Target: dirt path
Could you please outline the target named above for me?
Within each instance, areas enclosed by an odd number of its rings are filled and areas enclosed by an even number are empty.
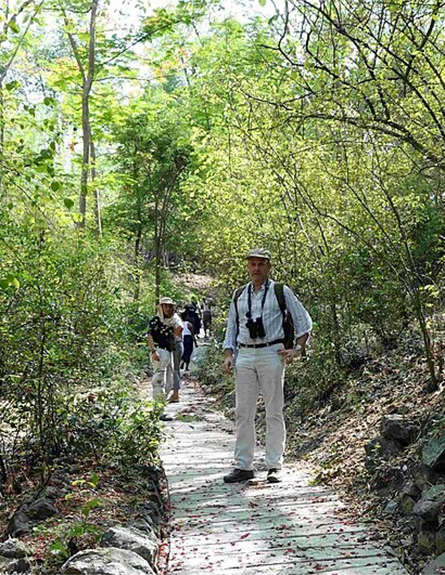
[[[212,402],[189,384],[182,389],[181,403],[167,406],[168,414],[176,414],[176,420],[167,424],[167,439],[163,448],[162,457],[169,482],[172,507],[172,530],[169,573],[187,575],[210,573],[221,575],[259,575],[263,574],[304,575],[319,573],[334,575],[403,575],[408,573],[390,551],[372,543],[367,527],[342,520],[341,503],[335,494],[325,488],[311,485],[308,473],[293,465],[286,468],[283,483],[272,485],[265,481],[264,454],[258,452],[256,478],[247,484],[225,485],[222,480],[223,475],[231,469],[234,438],[233,424],[212,408]]]

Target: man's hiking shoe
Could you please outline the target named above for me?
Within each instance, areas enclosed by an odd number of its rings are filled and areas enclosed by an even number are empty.
[[[173,421],[173,418],[170,416],[166,414],[161,414],[159,418],[161,422],[162,421],[166,422],[170,421]]]
[[[267,479],[268,483],[278,483],[282,481],[281,470],[280,470],[273,468],[268,470]]]
[[[225,476],[223,479],[225,483],[234,483],[246,481],[254,478],[254,472],[251,470],[246,470],[235,468],[232,472]]]

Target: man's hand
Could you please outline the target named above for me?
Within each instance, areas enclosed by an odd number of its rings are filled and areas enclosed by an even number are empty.
[[[285,364],[287,364],[291,363],[293,359],[297,357],[299,352],[297,350],[293,349],[282,349],[277,352],[281,357],[283,360]]]
[[[233,353],[229,353],[231,354],[227,354],[224,361],[223,366],[224,371],[229,375],[233,373],[234,366],[235,362],[235,359]]]
[[[151,353],[151,357],[153,361],[158,361],[158,362],[160,361],[160,357],[157,351],[155,351]]]

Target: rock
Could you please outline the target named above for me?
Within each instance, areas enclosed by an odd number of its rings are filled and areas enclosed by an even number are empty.
[[[421,499],[413,506],[413,515],[417,516],[428,522],[436,521],[441,511],[441,507],[445,502],[445,485],[436,485],[422,493]]]
[[[443,470],[445,467],[445,435],[438,438],[431,438],[423,448],[422,453],[422,461],[426,466],[430,467],[435,470]]]
[[[144,517],[148,515],[152,518],[155,523],[159,523],[161,515],[162,515],[161,508],[158,504],[152,501],[145,501],[141,506],[141,513]]]
[[[365,446],[365,451],[369,458],[376,464],[380,464],[382,458],[387,460],[401,452],[403,448],[401,444],[396,441],[379,436],[368,442]]]
[[[435,538],[436,552],[440,554],[444,553],[445,551],[445,527],[443,524],[437,533],[436,532]]]
[[[383,437],[390,440],[395,440],[399,442],[404,446],[411,444],[415,439],[418,432],[418,425],[410,420],[410,418],[397,414],[383,416],[380,427],[380,432]]]
[[[16,539],[8,538],[8,539],[0,543],[0,555],[7,558],[23,558],[30,554],[30,550],[20,541]]]
[[[44,520],[57,514],[58,512],[53,503],[49,499],[45,498],[40,498],[30,505],[26,511],[26,515],[31,518],[37,520]]]
[[[81,551],[69,559],[62,567],[61,572],[67,575],[154,575],[154,572],[149,563],[139,555],[131,551],[118,549],[109,547],[92,550]]]
[[[51,486],[47,486],[45,489],[45,497],[53,500],[57,500],[60,496],[60,489]]]
[[[31,565],[26,559],[22,558],[13,559],[6,568],[6,573],[12,574],[19,573],[29,573],[31,570]]]
[[[404,486],[402,490],[402,494],[407,495],[416,500],[420,497],[421,493],[421,489],[412,481],[408,481]]]
[[[134,528],[124,527],[112,527],[101,537],[101,547],[112,547],[132,551],[143,557],[153,568],[155,565],[155,561],[158,549],[158,542],[155,535],[140,531]]]
[[[377,490],[385,490],[389,492],[400,489],[404,482],[404,476],[400,468],[396,467],[388,467],[390,466],[379,469],[375,477],[373,482],[372,487]]]
[[[415,465],[411,470],[411,478],[414,484],[420,491],[424,491],[437,482],[437,474],[429,467],[423,464]]]
[[[0,556],[0,572],[2,575],[7,574],[31,573],[31,565],[26,559],[22,558],[17,558],[13,559]]]
[[[152,492],[151,492],[148,498],[149,501],[154,503],[158,508],[162,508],[163,504],[163,500],[162,497],[158,491],[154,491]]]
[[[387,515],[391,515],[395,513],[397,509],[398,505],[398,502],[394,500],[388,502],[383,511],[383,514]]]
[[[418,532],[417,540],[417,544],[419,548],[431,554],[435,548],[435,534],[428,530],[422,530]]]
[[[141,512],[141,519],[146,522],[150,525],[152,526],[152,530],[157,534],[159,534],[161,529],[161,527],[160,516],[155,517],[153,513],[149,514]],[[142,529],[140,530],[144,531],[146,530]]]
[[[413,511],[414,506],[416,502],[410,495],[406,494],[402,494],[401,498],[400,499],[400,508],[401,512],[405,515],[411,515]]]
[[[141,518],[133,520],[128,523],[128,527],[137,529],[137,530],[141,531],[146,534],[151,534],[155,535],[159,528],[153,521],[149,515],[145,518]]]
[[[7,530],[7,533],[13,537],[29,534],[31,531],[30,519],[20,508],[12,517],[9,522]]]
[[[445,573],[445,552],[431,562],[422,570],[421,575],[436,575]]]
[[[417,516],[428,522],[433,522],[437,520],[439,515],[440,507],[438,503],[433,501],[425,500],[422,499],[413,506],[412,514]]]

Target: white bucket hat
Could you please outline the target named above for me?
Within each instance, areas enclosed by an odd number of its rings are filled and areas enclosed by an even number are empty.
[[[167,297],[163,297],[159,299],[159,304],[175,305],[175,303],[171,298]]]

